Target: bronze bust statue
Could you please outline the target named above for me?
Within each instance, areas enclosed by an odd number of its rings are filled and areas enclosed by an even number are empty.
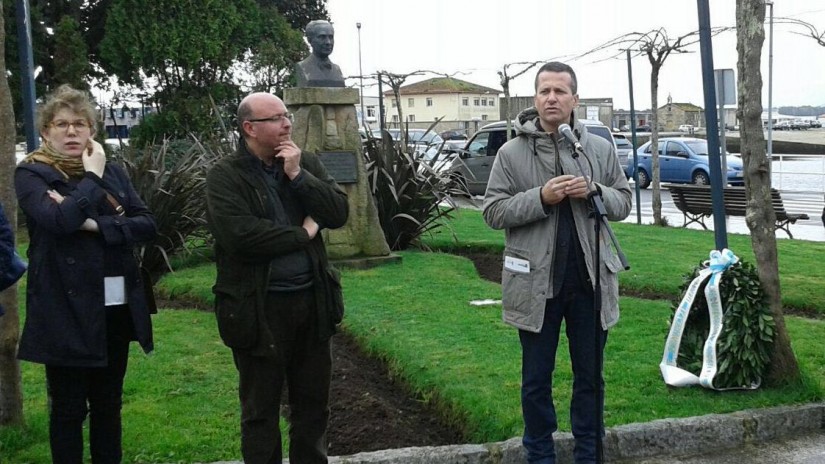
[[[323,20],[313,20],[306,27],[306,35],[312,49],[311,56],[295,64],[295,72],[297,79],[297,87],[345,87],[344,79],[339,66],[331,62],[329,58],[334,46],[334,29],[330,22]]]

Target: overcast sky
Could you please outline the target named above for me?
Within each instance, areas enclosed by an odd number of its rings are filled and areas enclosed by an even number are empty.
[[[501,89],[496,71],[507,63],[543,60],[580,54],[623,34],[664,28],[672,38],[698,30],[697,1],[693,0],[505,0],[328,0],[327,8],[335,28],[335,49],[330,58],[341,67],[345,76],[358,76],[359,50],[357,22],[361,23],[361,60],[364,76],[380,70],[398,73],[429,70],[447,74],[459,73],[455,77],[497,89]],[[774,24],[773,106],[825,105],[825,49],[811,38],[792,33],[803,29]],[[629,108],[627,63],[625,59],[595,62],[593,57],[569,62],[578,73],[580,98],[612,97],[616,108]],[[669,93],[675,102],[688,102],[704,107],[699,43],[690,47],[691,53],[670,56],[665,63],[659,81],[659,105],[665,104]],[[791,17],[812,23],[822,32],[825,28],[825,0],[774,0],[774,18]],[[645,109],[650,107],[650,66],[645,56],[632,59],[635,107]],[[736,39],[734,30],[713,38],[714,69],[736,69]],[[733,26],[735,22],[735,0],[710,0],[711,26]],[[513,95],[532,96],[535,68],[513,81],[510,88]],[[768,29],[767,24],[762,65],[764,107],[768,102]],[[364,80],[365,95],[378,95],[373,80]],[[350,79],[347,83],[358,86],[358,79]]]

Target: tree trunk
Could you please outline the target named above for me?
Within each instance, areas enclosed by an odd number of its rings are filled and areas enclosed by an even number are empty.
[[[797,382],[801,379],[798,364],[792,349],[785,324],[781,301],[781,291],[779,279],[778,256],[775,232],[775,214],[772,206],[771,193],[770,160],[766,156],[761,118],[762,110],[761,94],[762,84],[760,69],[764,33],[765,5],[763,0],[737,0],[736,9],[738,67],[738,116],[740,120],[741,149],[748,202],[747,207],[746,222],[751,233],[752,248],[757,262],[758,275],[769,302],[776,324],[775,338],[766,383],[772,385]]]
[[[0,425],[23,424],[21,376],[19,363],[16,358],[19,335],[19,318],[17,304],[17,285],[14,285],[0,293],[0,304],[6,312],[0,319]],[[5,17],[3,13],[3,2],[0,2],[0,74],[5,78],[0,79],[0,198],[12,229],[16,231],[17,219],[17,203],[14,189],[13,176],[15,164],[15,133],[14,116],[9,85],[6,78],[5,47]]]
[[[401,150],[405,153],[408,153],[408,146],[406,128],[404,124],[403,113],[401,102],[400,89],[401,83],[391,83],[392,89],[397,103],[396,107],[397,111],[399,127],[399,142]]]
[[[509,81],[502,80],[502,84],[504,93],[504,112],[506,123],[506,139],[508,142],[511,138],[512,126],[512,119],[510,115],[510,96]]]
[[[651,106],[652,114],[650,123],[651,129],[651,155],[652,161],[651,170],[654,171],[650,173],[652,181],[652,199],[653,221],[656,226],[662,224],[662,214],[661,210],[662,206],[660,187],[660,178],[658,140],[658,97],[658,79],[661,65],[653,64],[651,72]]]

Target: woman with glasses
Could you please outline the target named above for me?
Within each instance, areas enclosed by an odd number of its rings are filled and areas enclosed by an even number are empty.
[[[30,239],[26,318],[19,346],[19,359],[44,364],[49,398],[49,433],[53,463],[83,463],[82,423],[89,414],[90,450],[93,464],[119,463],[121,459],[121,403],[130,341],[137,340],[147,354],[153,349],[151,322],[134,248],[137,243],[151,241],[157,233],[154,218],[137,194],[123,169],[107,161],[101,145],[92,139],[97,122],[97,114],[87,93],[63,85],[48,97],[37,116],[43,144],[19,164],[15,172],[15,186],[20,206],[25,214]]]

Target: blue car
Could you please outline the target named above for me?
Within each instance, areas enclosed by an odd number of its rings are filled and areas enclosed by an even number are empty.
[[[660,182],[706,185],[710,184],[707,140],[694,138],[662,138],[658,142]],[[652,155],[649,141],[637,149],[638,159],[638,180],[640,188],[646,188],[650,185],[652,178]],[[727,173],[727,181],[729,185],[744,185],[742,159],[729,155],[726,157]]]

